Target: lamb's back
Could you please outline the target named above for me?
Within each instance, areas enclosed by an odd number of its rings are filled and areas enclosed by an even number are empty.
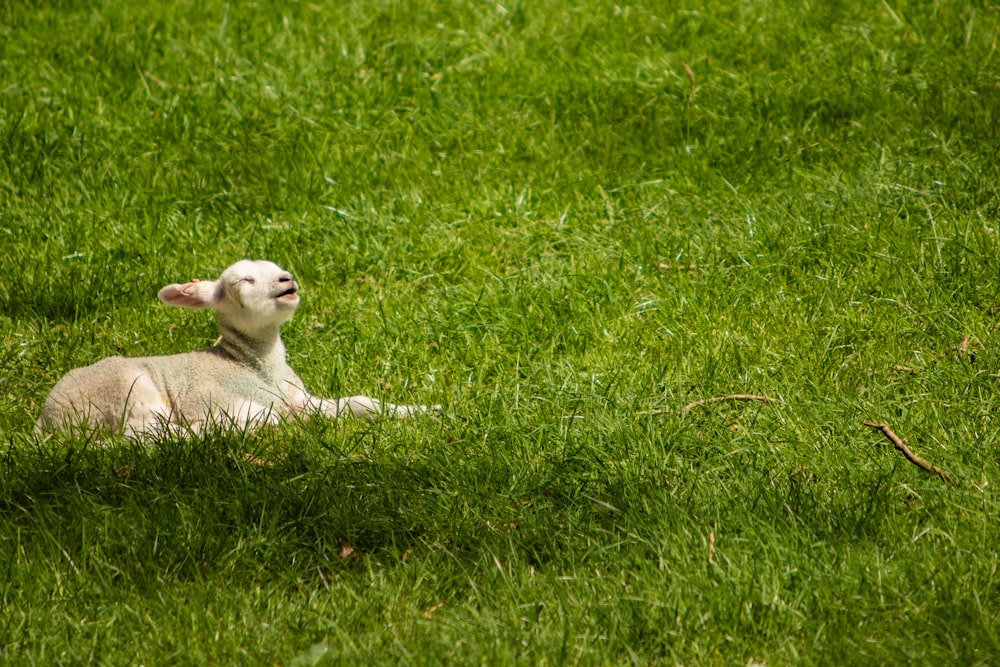
[[[289,400],[295,401],[301,384],[289,368],[293,382],[285,377],[276,379],[228,357],[216,347],[173,355],[148,357],[107,357],[91,365],[71,370],[55,385],[46,401],[38,425],[44,429],[61,429],[75,423],[85,422],[98,429],[116,431],[131,421],[152,421],[155,416],[177,424],[201,424],[224,415],[240,415],[251,405],[273,410],[277,416],[289,412]]]

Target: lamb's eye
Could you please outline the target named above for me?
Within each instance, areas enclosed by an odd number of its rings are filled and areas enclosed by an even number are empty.
[[[255,279],[252,277],[243,277],[243,281],[247,282],[247,283],[252,285],[255,284]]]

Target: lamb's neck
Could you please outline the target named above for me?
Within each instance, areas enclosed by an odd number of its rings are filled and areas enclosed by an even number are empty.
[[[286,365],[285,347],[280,337],[280,332],[278,328],[252,332],[243,331],[220,321],[221,340],[217,347],[221,349],[226,355],[238,362],[244,364],[269,375],[274,375]]]

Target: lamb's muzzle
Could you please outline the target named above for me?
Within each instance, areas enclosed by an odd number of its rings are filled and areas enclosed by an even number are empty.
[[[294,300],[298,302],[298,297],[296,295],[299,289],[291,274],[287,274],[278,279],[280,285],[284,286],[284,289],[276,295],[276,298],[282,298],[290,296],[295,296]]]
[[[38,424],[41,430],[65,430],[81,424],[94,431],[121,431],[134,437],[161,429],[184,433],[198,431],[212,425],[251,428],[289,418],[306,418],[317,413],[335,417],[348,414],[358,417],[382,414],[399,417],[427,411],[426,406],[386,404],[364,395],[332,400],[311,396],[287,362],[279,328],[291,318],[299,304],[299,287],[292,275],[271,262],[242,260],[227,268],[217,280],[193,280],[187,283],[168,285],[159,291],[159,298],[168,305],[197,309],[215,308],[222,337],[217,345],[210,348],[168,356],[134,358],[110,357],[84,368],[73,369],[55,385],[43,408]]]

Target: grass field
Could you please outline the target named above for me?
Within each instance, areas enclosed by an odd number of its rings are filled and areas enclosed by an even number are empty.
[[[0,3],[0,267],[0,664],[388,664],[985,665],[1000,663],[1000,354],[994,346],[1000,315],[1000,8],[970,0],[580,2],[358,0],[302,2],[41,0]],[[162,307],[154,296],[167,283],[212,277],[239,257],[269,258],[297,274],[304,302],[284,333],[291,363],[317,395],[363,393],[405,403],[442,403],[441,415],[402,422],[317,421],[154,444],[35,436],[32,428],[48,390],[64,372],[112,354],[156,355],[210,345],[217,335],[211,315]],[[950,484],[910,463],[864,421],[885,422],[919,455],[952,474]],[[767,395],[774,403],[729,401],[692,403],[731,394]]]

